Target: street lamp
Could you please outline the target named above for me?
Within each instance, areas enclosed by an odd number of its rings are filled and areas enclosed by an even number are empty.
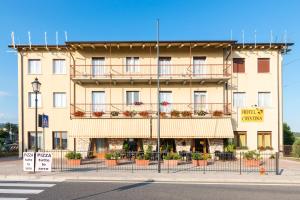
[[[37,130],[38,128],[37,113],[38,107],[37,109],[38,105],[38,100],[37,96],[40,91],[41,84],[38,80],[38,78],[34,78],[36,79],[31,83],[32,85],[33,91],[35,94],[35,152],[39,151],[38,150],[38,134]]]

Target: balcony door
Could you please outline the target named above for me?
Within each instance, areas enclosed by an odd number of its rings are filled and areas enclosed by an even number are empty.
[[[159,74],[162,75],[171,75],[171,57],[160,57],[159,60]]]
[[[98,57],[96,58],[92,58],[92,75],[93,77],[102,76],[105,74],[105,58],[103,57]]]
[[[129,73],[135,73],[139,72],[139,57],[126,57],[126,72]]]
[[[105,92],[103,91],[93,91],[92,94],[92,112],[105,112]]]
[[[172,99],[172,92],[170,91],[162,91],[158,94],[160,94],[160,110],[161,112],[165,112],[167,113],[171,112],[172,106],[171,107]]]
[[[193,57],[193,75],[199,77],[204,76],[208,74],[207,66],[205,65],[206,59],[206,57]]]
[[[197,111],[207,111],[207,92],[205,91],[195,91],[194,94],[194,110]]]

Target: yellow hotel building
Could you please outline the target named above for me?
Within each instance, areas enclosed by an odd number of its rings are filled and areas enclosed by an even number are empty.
[[[124,142],[128,143],[131,150],[142,150],[145,145],[151,144],[157,150],[157,115],[161,117],[160,124],[161,146],[170,148],[174,151],[196,151],[213,153],[217,150],[222,152],[227,141],[231,139],[235,142],[237,149],[257,149],[269,151],[280,151],[283,143],[282,124],[282,65],[283,55],[292,44],[276,43],[242,43],[231,41],[159,41],[159,59],[156,54],[157,46],[156,41],[73,41],[60,45],[17,45],[18,58],[19,116],[19,138],[21,151],[33,149],[35,144],[35,106],[31,83],[37,77],[41,84],[41,91],[38,96],[38,113],[49,115],[49,128],[38,128],[38,147],[44,149],[58,149],[100,152],[122,149]],[[160,96],[161,102],[157,103],[157,72],[160,76]],[[159,105],[161,112],[157,113]]]

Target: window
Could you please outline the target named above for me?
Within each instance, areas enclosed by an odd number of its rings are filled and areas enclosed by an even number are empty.
[[[28,106],[31,108],[35,108],[35,93],[33,92],[29,92],[28,102]],[[40,108],[41,106],[41,102],[42,104],[41,99],[41,93],[38,93],[37,96],[37,101],[38,99],[37,103],[37,107]]]
[[[64,59],[54,59],[53,62],[53,74],[66,74],[66,70],[65,61]]]
[[[235,131],[234,134],[234,138],[236,147],[239,148],[243,148],[247,147],[247,132],[245,131]]]
[[[132,73],[139,72],[139,57],[126,57],[126,72]]]
[[[162,91],[159,93],[160,97],[160,105],[161,103],[160,108],[161,112],[165,112],[167,113],[171,112],[172,106],[171,107],[172,99],[172,92],[170,91]]]
[[[28,62],[28,74],[41,74],[41,63],[39,59],[29,59]]]
[[[245,99],[246,93],[244,92],[234,92],[233,95],[233,106],[236,107],[234,108],[245,107]]]
[[[206,99],[207,101],[207,95],[206,91],[195,91],[194,94],[194,110],[197,111],[207,111],[207,104]]]
[[[35,149],[35,140],[36,142],[35,132],[29,132],[28,135],[28,148],[31,149]],[[38,138],[37,143],[38,149],[41,149],[43,146],[43,136],[42,132],[38,132]]]
[[[193,60],[193,75],[196,76],[207,75],[208,71],[207,73],[207,66],[205,65],[206,57],[194,57]]]
[[[243,58],[233,58],[233,72],[236,73],[245,73],[245,59]]]
[[[93,112],[104,112],[105,110],[105,92],[103,91],[93,91],[92,94],[92,100]]]
[[[97,58],[92,58],[92,74],[95,78],[95,76],[99,76],[100,74],[100,76],[105,74],[105,58],[101,57]]]
[[[56,108],[65,108],[66,106],[66,93],[64,92],[54,92],[53,95],[53,106]]]
[[[129,105],[133,105],[136,103],[134,102],[138,102],[140,101],[139,98],[139,92],[137,91],[127,91],[126,94],[126,104]]]
[[[258,134],[257,142],[258,148],[270,148],[272,147],[271,142],[271,132],[269,131],[259,131]]]
[[[270,107],[271,105],[271,93],[269,92],[258,92],[258,107]]]
[[[60,131],[57,131],[53,132],[53,149],[67,149],[67,132]]]
[[[160,57],[159,60],[159,74],[162,75],[171,75],[171,57]]]
[[[258,58],[258,73],[266,73],[270,72],[270,59],[268,58]]]

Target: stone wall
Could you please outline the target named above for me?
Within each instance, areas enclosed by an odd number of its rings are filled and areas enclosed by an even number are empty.
[[[108,149],[111,150],[122,150],[123,148],[123,144],[125,139],[107,139],[108,145]]]
[[[191,150],[192,140],[193,139],[175,139],[176,149],[177,152],[182,151],[189,151]]]
[[[221,151],[222,153],[224,146],[224,144],[223,139],[208,139],[209,147],[209,152],[213,154],[216,151]]]

